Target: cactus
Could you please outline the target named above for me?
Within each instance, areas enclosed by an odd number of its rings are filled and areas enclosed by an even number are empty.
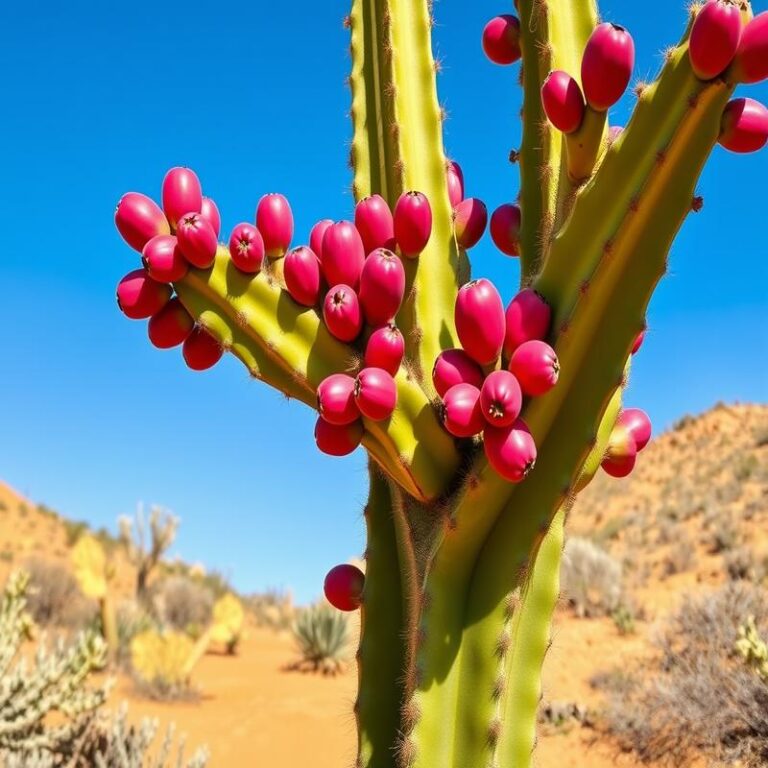
[[[242,637],[244,620],[245,616],[243,607],[240,601],[235,595],[228,593],[217,600],[213,608],[213,620],[209,635],[210,641],[224,646],[229,654],[234,654]]]
[[[132,669],[141,687],[151,694],[164,698],[177,696],[185,693],[189,687],[189,680],[192,668],[205,651],[197,652],[197,644],[184,633],[173,630],[163,631],[148,629],[132,637],[130,645]]]
[[[309,236],[310,246],[283,260],[293,235],[293,217],[285,197],[268,194],[258,205],[256,224],[237,225],[227,247],[213,247],[197,180],[187,169],[172,169],[163,185],[164,212],[146,197],[130,192],[118,205],[115,224],[130,246],[144,252],[145,270],[128,274],[118,286],[118,303],[128,318],[150,318],[150,340],[158,346],[180,345],[189,368],[203,371],[230,351],[243,362],[251,376],[320,411],[314,436],[321,451],[344,456],[362,444],[370,456],[365,583],[361,595],[355,578],[336,604],[360,606],[359,693],[354,707],[360,737],[357,765],[369,768],[456,768],[470,765],[526,768],[532,761],[542,664],[550,639],[565,521],[578,493],[601,467],[617,477],[629,474],[648,438],[643,419],[620,419],[630,357],[642,344],[647,303],[667,268],[669,246],[689,212],[702,209],[694,190],[705,161],[718,141],[733,151],[755,151],[768,141],[768,111],[756,102],[729,99],[739,82],[754,82],[768,75],[761,61],[768,29],[743,0],[717,0],[741,10],[742,44],[706,61],[708,80],[699,79],[693,66],[688,41],[702,5],[692,6],[689,28],[668,52],[656,81],[638,90],[638,103],[626,128],[609,128],[607,113],[631,80],[635,45],[626,29],[599,21],[595,0],[517,0],[518,17],[503,16],[486,27],[482,46],[496,64],[523,59],[522,145],[509,156],[520,165],[520,196],[491,215],[491,238],[502,253],[520,259],[520,291],[505,312],[496,288],[487,280],[471,280],[467,250],[478,241],[489,220],[484,203],[463,197],[463,172],[445,154],[430,35],[432,4],[427,0],[353,0],[347,23],[351,33],[355,223],[319,221]],[[171,243],[187,261],[171,288],[148,258]],[[398,327],[405,351],[382,354],[381,327]],[[509,376],[489,376],[508,367],[518,348],[530,341],[547,342],[519,353],[509,373],[524,380],[519,393]],[[153,334],[153,322],[172,306],[171,333]],[[710,14],[705,39],[733,39],[710,28],[723,14]]]
[[[757,628],[754,616],[750,615],[744,624],[738,628],[738,638],[735,644],[735,650],[748,666],[764,681],[768,682],[768,646],[761,636]]]

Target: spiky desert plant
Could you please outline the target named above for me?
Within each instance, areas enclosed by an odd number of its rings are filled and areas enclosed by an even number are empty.
[[[595,0],[517,0],[518,15],[495,18],[483,33],[484,50],[498,64],[523,59],[522,145],[511,156],[520,167],[519,205],[511,202],[494,211],[489,228],[500,251],[520,258],[521,290],[505,313],[498,292],[487,280],[471,281],[467,251],[481,236],[488,218],[482,201],[463,198],[462,171],[445,156],[431,40],[432,4],[427,0],[353,0],[350,18],[355,222],[317,222],[306,246],[287,252],[294,232],[290,207],[282,195],[270,194],[259,201],[255,222],[237,225],[226,246],[217,246],[221,218],[192,171],[174,168],[163,181],[163,210],[145,196],[130,192],[118,204],[115,223],[129,245],[142,252],[144,266],[119,281],[117,302],[128,318],[149,318],[150,342],[163,349],[183,344],[184,360],[196,371],[213,366],[227,350],[238,356],[252,376],[320,411],[314,438],[324,452],[342,456],[362,443],[371,458],[365,582],[359,570],[334,570],[325,591],[338,607],[362,607],[357,715],[360,767],[452,768],[531,765],[541,673],[557,596],[564,518],[601,464],[611,475],[626,476],[649,437],[649,426],[640,413],[620,410],[630,356],[640,345],[650,295],[665,272],[671,242],[689,212],[702,209],[695,184],[715,143],[736,151],[758,150],[768,138],[768,110],[750,99],[728,100],[738,84],[766,78],[766,14],[753,19],[748,3],[719,0],[704,14],[696,4],[681,42],[669,49],[658,79],[638,90],[638,103],[626,128],[608,130],[607,109],[620,98],[632,75],[635,48],[626,29],[599,23]]]
[[[148,629],[133,637],[130,644],[132,669],[139,685],[143,690],[155,697],[162,698],[174,698],[189,693],[190,674],[195,663],[203,653],[196,653],[196,643],[184,633],[173,630],[167,631]]]
[[[294,670],[317,671],[327,675],[335,675],[345,668],[349,651],[348,621],[345,615],[335,610],[325,603],[318,603],[300,611],[292,627],[292,631],[301,659],[293,666]]]
[[[234,594],[228,593],[217,600],[213,608],[212,624],[209,631],[209,638],[211,642],[224,646],[229,654],[234,654],[242,637],[245,615],[242,603]]]

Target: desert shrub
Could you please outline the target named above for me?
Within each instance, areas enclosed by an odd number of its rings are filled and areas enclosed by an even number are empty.
[[[745,768],[765,766],[768,760],[768,685],[736,651],[741,628],[747,626],[750,617],[755,617],[755,630],[764,638],[768,630],[768,595],[763,591],[743,583],[732,583],[712,594],[696,599],[687,596],[678,612],[669,619],[655,641],[660,656],[652,668],[646,667],[628,680],[618,676],[619,685],[612,689],[607,715],[610,727],[624,748],[634,750],[643,761],[664,765],[685,766],[692,757],[704,754],[713,759],[730,763],[739,760]]]
[[[195,636],[199,636],[211,620],[214,600],[213,592],[199,581],[183,576],[171,576],[164,579],[152,589],[152,603],[155,614],[162,623]]]
[[[5,549],[0,552],[0,560],[8,563],[13,562],[14,558],[14,552],[9,549]]]
[[[695,549],[689,538],[684,534],[681,539],[669,549],[663,561],[663,576],[670,576],[686,572],[692,567],[695,561]]]
[[[634,612],[627,605],[620,605],[612,612],[611,617],[616,627],[619,634],[623,636],[633,634],[636,629]]]
[[[739,531],[731,517],[724,515],[714,521],[709,537],[708,545],[708,549],[711,554],[718,554],[732,549],[737,546],[739,539]]]
[[[130,648],[133,638],[145,631],[152,629],[157,629],[157,621],[149,612],[134,599],[120,601],[116,610],[116,619],[118,643],[117,648],[117,662],[125,666],[130,666]]]
[[[278,630],[290,629],[296,617],[296,611],[291,593],[274,590],[268,590],[267,592],[249,595],[245,600],[247,607],[254,619],[257,626]]]
[[[619,606],[621,597],[621,564],[591,541],[572,536],[565,544],[561,570],[561,588],[563,595],[581,618],[608,615]]]
[[[190,676],[192,668],[202,655],[204,648],[197,645],[186,634],[175,631],[160,631],[149,629],[133,637],[130,646],[132,671],[137,689],[148,698],[159,700],[174,700],[196,698],[197,692],[190,686]]]
[[[348,652],[348,622],[346,616],[323,602],[300,611],[293,626],[293,633],[302,659],[293,665],[294,669],[317,671],[332,675],[337,674],[345,668]]]
[[[83,534],[89,530],[88,524],[82,521],[75,521],[64,519],[62,521],[64,527],[66,542],[68,547],[73,547]]]
[[[762,581],[765,576],[765,563],[761,562],[748,547],[739,547],[723,554],[723,561],[730,580],[744,580],[756,582]]]
[[[35,623],[45,626],[53,626],[72,629],[84,628],[94,618],[97,608],[95,603],[83,596],[72,573],[61,564],[34,557],[25,563],[24,570],[29,574],[30,588],[27,597],[27,606]]]

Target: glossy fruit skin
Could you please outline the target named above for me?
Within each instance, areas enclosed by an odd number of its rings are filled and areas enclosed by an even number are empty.
[[[329,603],[339,611],[350,612],[359,608],[362,600],[365,578],[361,570],[352,564],[342,564],[336,566],[329,571],[325,578],[324,585],[324,594]]]
[[[338,457],[349,455],[360,445],[364,432],[362,421],[358,420],[350,424],[342,426],[332,425],[319,416],[315,426],[314,436],[318,449],[325,454]]]
[[[488,424],[497,427],[511,426],[517,419],[522,407],[522,391],[516,377],[508,371],[498,369],[487,376],[481,388],[481,406],[484,417]]]
[[[371,367],[361,370],[355,382],[355,400],[362,415],[374,421],[383,421],[391,416],[397,404],[397,388],[393,376],[385,370],[380,368]]]
[[[458,337],[463,348],[474,361],[481,365],[488,365],[496,361],[501,353],[505,336],[505,315],[502,301],[498,291],[492,283],[484,278],[465,284],[458,292],[455,309],[455,320]]]
[[[480,400],[480,390],[473,385],[461,383],[453,386],[445,393],[441,410],[442,421],[445,428],[452,436],[459,438],[467,438],[472,437],[480,433],[486,425]]]
[[[395,247],[393,215],[386,201],[377,193],[361,200],[355,207],[354,223],[360,235],[363,242],[365,253],[368,254],[381,247],[392,251]]]
[[[359,335],[363,325],[363,317],[357,294],[349,285],[339,284],[330,289],[326,295],[323,305],[323,318],[330,333],[339,340],[346,342],[351,342]]]
[[[221,231],[221,220],[220,213],[216,204],[211,198],[203,197],[200,213],[211,225],[218,239]]]
[[[322,418],[329,423],[338,426],[344,426],[352,423],[360,418],[360,412],[355,401],[355,379],[345,374],[333,374],[322,381],[317,389],[317,396],[318,410]]]
[[[768,109],[759,102],[749,98],[738,98],[729,102],[723,114],[719,143],[728,150],[738,153],[747,153],[757,151],[763,147],[768,141]]]
[[[642,330],[636,337],[633,343],[631,351],[632,355],[636,354],[640,349],[644,341],[646,330]]]
[[[650,440],[652,435],[652,427],[651,422],[648,416],[642,409],[636,408],[628,408],[622,410],[616,423],[628,430],[635,442],[637,451],[641,451],[646,447]]]
[[[768,10],[757,15],[744,27],[734,64],[734,73],[739,82],[750,84],[760,82],[768,78]]]
[[[462,349],[448,349],[440,353],[435,362],[432,373],[432,379],[435,389],[440,397],[444,397],[447,391],[455,385],[464,383],[470,384],[479,389],[483,383],[484,375],[479,365]]]
[[[581,89],[577,81],[567,73],[561,70],[553,70],[542,84],[541,95],[543,107],[549,121],[556,129],[566,134],[573,133],[581,126],[586,106]]]
[[[467,249],[474,247],[484,234],[488,220],[487,208],[484,202],[477,198],[466,198],[455,207],[453,212],[455,236],[460,247]]]
[[[181,303],[178,297],[173,297],[163,308],[149,319],[148,328],[148,336],[151,343],[158,349],[167,349],[175,347],[183,343],[193,330],[194,326],[194,320]]]
[[[617,424],[611,434],[605,456],[601,464],[604,471],[612,477],[621,478],[628,476],[635,467],[638,451],[636,443],[630,432],[624,427]]]
[[[315,254],[319,261],[322,263],[322,252],[324,235],[327,230],[334,222],[330,219],[324,219],[315,223],[310,231],[309,246]]]
[[[223,350],[217,339],[201,327],[197,325],[184,341],[182,350],[184,359],[189,368],[196,371],[206,370],[214,366],[223,356]]]
[[[397,244],[403,256],[410,258],[416,258],[426,247],[431,236],[432,226],[432,213],[430,204],[427,198],[423,193],[416,191],[409,191],[402,194],[396,204],[394,212],[394,233]]]
[[[130,319],[146,319],[160,311],[170,299],[172,291],[170,286],[152,279],[145,269],[138,269],[127,274],[120,281],[117,287],[117,300],[119,309]]]
[[[530,340],[517,347],[510,358],[509,369],[516,377],[524,394],[530,397],[537,397],[545,394],[556,385],[559,377],[560,365],[556,354],[550,345],[543,341],[537,340]]]
[[[367,323],[374,327],[388,323],[394,319],[401,306],[405,292],[405,272],[401,259],[391,251],[383,248],[378,248],[371,252],[365,261],[360,278],[359,298]]]
[[[619,100],[628,86],[634,66],[635,51],[633,39],[623,27],[609,23],[604,23],[597,26],[589,39],[584,52],[581,71],[583,92],[587,103],[598,112],[604,112]]]
[[[449,201],[453,209],[464,199],[465,192],[464,175],[460,165],[455,161],[449,161],[447,165],[446,173]]]
[[[482,36],[482,46],[485,54],[490,61],[499,65],[510,65],[521,58],[520,37],[520,24],[518,18],[510,14],[504,14],[492,18],[485,26]]]
[[[256,210],[256,225],[264,241],[265,252],[268,257],[273,259],[282,257],[289,248],[293,236],[294,224],[292,211],[287,199],[280,193],[270,193],[261,197]]]
[[[147,243],[142,251],[142,262],[151,277],[160,282],[172,282],[183,279],[188,270],[188,263],[178,246],[177,237],[170,235],[157,235]]]
[[[512,425],[505,427],[487,427],[484,432],[484,449],[490,464],[501,477],[512,483],[522,482],[535,464],[537,453],[535,442],[526,424],[522,419],[518,419]]]
[[[287,291],[296,302],[307,307],[315,306],[318,302],[321,291],[321,274],[320,263],[312,249],[306,246],[301,246],[291,250],[286,254],[284,264],[284,278]]]
[[[380,368],[395,376],[401,365],[405,351],[405,343],[403,335],[394,324],[388,324],[374,330],[366,345],[364,360],[365,366]]]
[[[118,202],[115,213],[115,224],[121,236],[129,246],[140,252],[149,240],[158,235],[169,235],[171,230],[165,215],[159,206],[149,197],[140,193],[128,192]]]
[[[708,0],[697,14],[692,26],[689,41],[689,55],[692,67],[697,77],[705,81],[715,78],[726,70],[734,58],[738,49],[742,31],[741,9],[736,5],[722,0]]]
[[[548,335],[551,322],[551,309],[544,299],[532,289],[525,289],[517,294],[512,300],[505,311],[505,331],[504,352],[506,357],[510,357],[516,348],[525,342],[534,339],[543,340]]]
[[[495,209],[490,220],[490,231],[493,242],[500,251],[506,255],[516,257],[520,255],[519,235],[521,223],[521,209],[517,204],[507,203]]]
[[[210,267],[214,262],[218,244],[216,233],[210,223],[199,213],[190,212],[183,215],[178,220],[176,233],[179,248],[189,263],[198,268],[204,269]]]
[[[345,284],[357,290],[359,286],[360,277],[365,261],[365,248],[356,227],[350,221],[340,221],[332,224],[326,229],[323,239],[321,265],[326,282],[330,285]]]
[[[202,191],[200,182],[196,174],[191,169],[183,167],[174,167],[167,172],[162,183],[162,201],[163,209],[171,227],[176,227],[179,219],[184,215],[190,213],[200,213],[202,206]]]
[[[243,222],[235,226],[230,236],[228,247],[232,261],[239,270],[248,274],[255,274],[261,270],[265,253],[265,249],[262,237],[259,231],[253,224]]]

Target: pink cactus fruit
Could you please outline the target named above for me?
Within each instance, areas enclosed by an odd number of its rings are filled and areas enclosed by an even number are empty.
[[[360,445],[364,432],[362,421],[358,420],[350,424],[340,426],[331,424],[319,416],[316,423],[314,433],[316,444],[320,451],[330,456],[341,457],[350,454]]]
[[[324,594],[329,603],[338,610],[346,612],[354,611],[360,607],[363,597],[365,578],[361,570],[352,564],[342,564],[336,566],[329,571],[325,578],[324,585]]]
[[[520,247],[519,238],[521,222],[521,209],[517,204],[507,203],[498,207],[493,213],[490,220],[490,231],[493,242],[500,251],[506,255],[516,257],[520,256]]]
[[[321,276],[320,263],[312,249],[306,246],[301,246],[291,250],[286,254],[284,264],[284,278],[287,291],[296,302],[307,307],[314,307],[318,302],[321,290]]]
[[[741,10],[737,3],[726,0],[708,0],[697,14],[692,26],[689,39],[689,56],[693,70],[698,78],[704,80],[711,80],[725,71],[731,63],[737,52],[742,32]]]
[[[588,41],[583,55],[581,72],[583,92],[587,102],[593,109],[599,112],[605,111],[618,101],[628,86],[634,66],[635,51],[632,37],[623,27],[609,23],[604,23],[597,26]]]
[[[189,263],[198,268],[204,269],[210,267],[214,262],[218,245],[217,237],[211,224],[198,212],[190,212],[182,215],[177,222],[176,234],[179,248]]]
[[[323,274],[328,285],[346,284],[357,290],[365,259],[365,249],[361,238],[356,227],[350,221],[338,221],[327,227],[323,238],[321,264]]]
[[[390,323],[374,330],[367,343],[364,358],[364,363],[366,367],[380,368],[395,376],[401,365],[405,350],[405,343],[403,335],[395,325]]]
[[[383,421],[391,416],[397,404],[397,388],[394,379],[390,373],[381,368],[369,367],[360,371],[355,382],[354,396],[356,404],[362,415],[374,421]]]
[[[357,294],[349,285],[339,284],[330,289],[326,295],[323,305],[323,318],[330,333],[339,340],[346,342],[350,342],[356,339],[362,329],[363,323],[363,317]]]
[[[516,377],[524,394],[530,397],[537,397],[545,394],[555,386],[559,377],[560,367],[557,355],[550,345],[543,341],[537,340],[523,342],[512,354],[509,365],[509,369]]]
[[[505,427],[497,427],[487,426],[484,432],[484,449],[489,462],[496,472],[503,478],[512,483],[522,482],[534,466],[537,456],[537,451],[534,439],[523,419],[517,419],[513,424]]]
[[[646,330],[642,330],[635,338],[631,351],[632,355],[636,354],[642,346],[644,341]]]
[[[409,191],[402,194],[396,204],[394,212],[394,231],[395,239],[402,255],[408,258],[417,258],[427,245],[431,236],[432,226],[432,213],[429,201],[423,193],[416,191]]]
[[[345,374],[334,374],[324,379],[317,388],[317,398],[318,410],[322,418],[331,424],[338,426],[344,426],[352,423],[360,418],[360,412],[355,401],[355,378]]]
[[[628,430],[635,442],[637,451],[640,452],[646,447],[650,440],[652,435],[652,427],[651,422],[648,416],[642,409],[636,408],[628,408],[622,410],[617,421],[618,425]]]
[[[487,225],[488,217],[486,205],[483,201],[477,198],[466,198],[455,207],[453,213],[455,235],[459,246],[465,249],[469,249],[475,246],[483,236]]]
[[[624,126],[614,125],[609,128],[608,133],[608,140],[610,144],[615,143],[622,134],[624,130]]]
[[[635,467],[638,450],[635,440],[631,432],[624,426],[617,423],[610,436],[605,456],[601,464],[604,471],[612,477],[621,478],[628,476]]]
[[[497,427],[511,426],[517,419],[522,407],[522,394],[520,385],[516,377],[508,371],[498,370],[489,374],[483,383],[481,389],[481,406],[484,417],[488,424]]]
[[[543,297],[532,289],[525,289],[516,295],[507,307],[505,315],[505,330],[504,353],[508,358],[524,342],[534,339],[543,340],[548,334],[551,321],[551,309]]]
[[[498,291],[492,283],[485,279],[478,279],[465,284],[458,292],[455,308],[455,323],[459,339],[463,348],[473,360],[482,366],[494,363],[501,353],[505,336],[505,315],[502,301]]]
[[[520,36],[520,24],[518,18],[510,14],[504,14],[492,18],[486,25],[482,34],[482,46],[485,54],[490,61],[499,65],[509,65],[521,59]]]
[[[142,251],[142,263],[152,279],[162,282],[172,282],[183,279],[188,270],[188,264],[178,245],[177,237],[170,235],[158,235],[147,242]]]
[[[747,153],[757,151],[763,147],[768,141],[768,109],[758,101],[748,98],[738,98],[729,102],[723,114],[719,143],[728,150],[738,153]]]
[[[282,257],[288,249],[293,238],[294,222],[291,208],[286,197],[278,193],[270,193],[263,196],[258,203],[256,211],[256,225],[263,238],[266,256],[273,259]]]
[[[160,311],[167,303],[171,297],[172,291],[170,286],[152,279],[145,269],[138,269],[127,274],[120,281],[117,287],[117,301],[119,309],[130,319],[146,319]]]
[[[184,341],[182,350],[184,359],[189,368],[196,371],[202,371],[212,367],[223,357],[223,350],[218,340],[202,327],[196,326]]]
[[[124,195],[118,203],[115,213],[115,224],[120,234],[127,244],[134,249],[141,252],[148,241],[159,235],[169,235],[171,230],[165,215],[158,205],[149,197],[140,193],[130,192]]]
[[[203,197],[202,201],[200,213],[211,225],[218,239],[221,231],[221,220],[220,213],[216,204],[211,198]]]
[[[458,162],[452,160],[447,162],[446,173],[449,201],[452,208],[455,208],[464,198],[465,191],[463,170]]]
[[[405,291],[405,271],[401,260],[391,251],[384,248],[377,248],[369,254],[364,263],[360,279],[359,298],[367,323],[374,327],[388,323],[394,319],[401,306]]]
[[[483,383],[484,377],[483,372],[479,365],[462,349],[448,349],[440,353],[435,362],[432,373],[432,379],[435,389],[440,397],[444,397],[447,391],[455,385],[464,383],[469,384],[479,389]]]
[[[315,223],[310,232],[309,242],[309,246],[315,254],[320,262],[322,263],[322,250],[324,235],[327,230],[334,222],[330,219],[324,219]]]
[[[444,394],[441,410],[441,419],[446,430],[456,438],[470,438],[480,433],[486,425],[483,415],[480,397],[480,390],[471,384],[461,383],[453,386]]]
[[[748,83],[755,83],[760,82],[768,78],[768,10],[754,17],[743,29],[740,43],[733,66],[734,76],[739,82]]]
[[[542,102],[546,116],[552,125],[558,130],[565,134],[574,133],[582,124],[585,108],[584,97],[577,81],[567,73],[561,70],[553,70],[547,77],[542,86],[541,93]]]
[[[395,247],[393,215],[386,201],[379,194],[374,194],[359,201],[355,208],[354,222],[363,242],[365,253],[369,254],[376,249],[385,248],[392,251]]]
[[[202,191],[200,182],[195,172],[188,168],[182,167],[174,167],[167,172],[162,184],[162,203],[165,214],[171,226],[175,228],[182,216],[191,213],[200,213],[202,208]]]
[[[168,349],[182,344],[191,333],[194,327],[194,320],[181,303],[178,297],[173,297],[167,304],[149,319],[148,328],[148,336],[150,341],[157,349]]]
[[[253,224],[242,222],[235,226],[230,236],[228,247],[233,264],[241,271],[247,274],[255,274],[261,270],[265,253],[264,241],[260,232]]]

